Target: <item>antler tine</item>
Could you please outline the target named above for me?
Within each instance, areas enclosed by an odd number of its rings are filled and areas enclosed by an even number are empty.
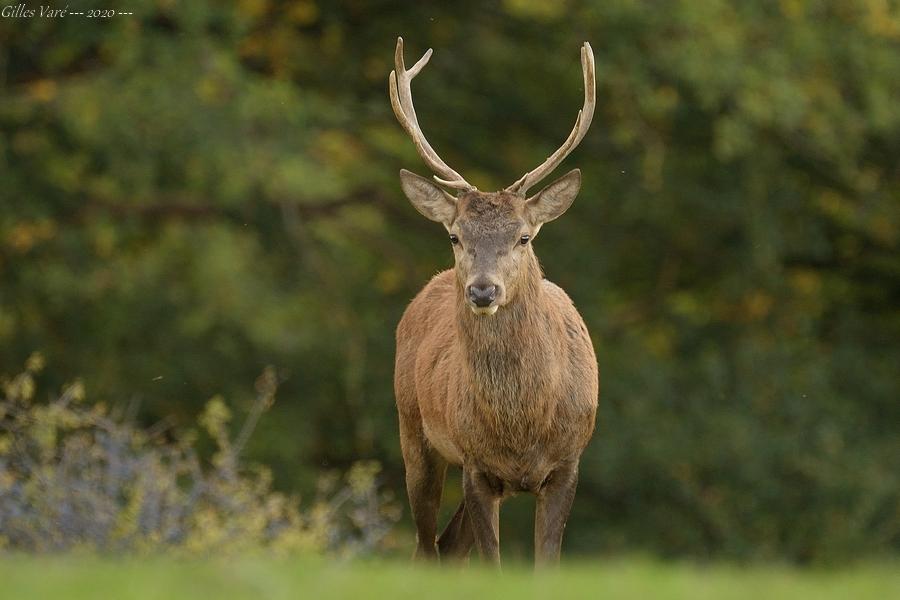
[[[403,55],[403,37],[398,37],[397,45],[395,51],[395,70],[391,71],[389,78],[389,89],[392,107],[397,119],[413,140],[419,154],[435,174],[434,178],[438,183],[451,188],[469,191],[476,188],[464,180],[461,175],[448,166],[437,154],[426,139],[419,125],[412,100],[411,81],[428,62],[432,54],[431,48],[408,71],[405,67]]]
[[[512,192],[525,195],[528,190],[554,170],[582,140],[591,124],[596,102],[596,88],[594,56],[590,44],[586,41],[581,48],[581,60],[583,72],[585,98],[583,108],[578,112],[573,129],[561,147],[552,154],[537,168],[527,173],[506,189]]]

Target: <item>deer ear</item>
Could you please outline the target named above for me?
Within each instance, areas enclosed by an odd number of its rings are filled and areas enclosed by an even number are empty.
[[[570,206],[579,192],[581,184],[581,173],[579,169],[574,169],[545,187],[526,201],[525,209],[527,217],[533,225],[539,225],[554,220],[564,213]]]
[[[457,210],[456,198],[430,180],[406,170],[400,170],[401,188],[414,207],[423,215],[431,220],[442,223],[448,228],[453,221]]]

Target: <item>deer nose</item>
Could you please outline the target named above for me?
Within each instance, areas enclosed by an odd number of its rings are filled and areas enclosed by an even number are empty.
[[[473,304],[478,307],[487,307],[497,298],[497,286],[492,284],[488,285],[476,284],[471,284],[468,289],[468,295]]]

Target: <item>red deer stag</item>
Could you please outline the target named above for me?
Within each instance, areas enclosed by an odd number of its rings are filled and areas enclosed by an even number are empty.
[[[419,212],[447,228],[455,259],[455,268],[437,274],[408,306],[398,326],[394,382],[408,495],[417,532],[417,557],[467,557],[474,544],[483,558],[499,565],[499,505],[504,498],[521,490],[536,494],[535,559],[538,565],[558,562],[563,531],[574,498],[580,457],[594,429],[598,390],[597,362],[585,324],[565,291],[544,278],[531,244],[543,224],[557,218],[571,205],[582,183],[579,169],[574,169],[529,198],[526,192],[555,169],[580,142],[591,123],[595,105],[594,55],[588,42],[580,49],[586,100],[565,143],[539,166],[502,191],[487,193],[478,191],[440,158],[423,135],[413,105],[410,83],[430,59],[431,49],[410,69],[405,69],[402,38],[397,39],[394,70],[389,74],[390,98],[395,115],[414,142],[420,156],[435,174],[433,181],[401,169],[401,189]],[[443,533],[436,539],[437,516],[448,464],[462,466],[463,500]]]

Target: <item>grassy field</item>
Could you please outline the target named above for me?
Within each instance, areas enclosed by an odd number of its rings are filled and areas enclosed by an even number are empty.
[[[142,560],[106,560],[68,557],[36,558],[13,556],[0,559],[0,598],[23,599],[31,598],[128,600],[198,598],[233,599],[256,598],[392,598],[538,598],[556,600],[567,598],[645,599],[649,598],[708,599],[722,600],[737,599],[816,598],[879,599],[900,598],[900,569],[897,565],[861,566],[845,570],[799,570],[777,567],[703,566],[635,560],[569,564],[558,572],[535,574],[523,567],[507,567],[501,575],[479,568],[450,567],[441,569],[412,566],[401,562],[342,565],[315,560],[268,561],[260,559],[202,561]]]

